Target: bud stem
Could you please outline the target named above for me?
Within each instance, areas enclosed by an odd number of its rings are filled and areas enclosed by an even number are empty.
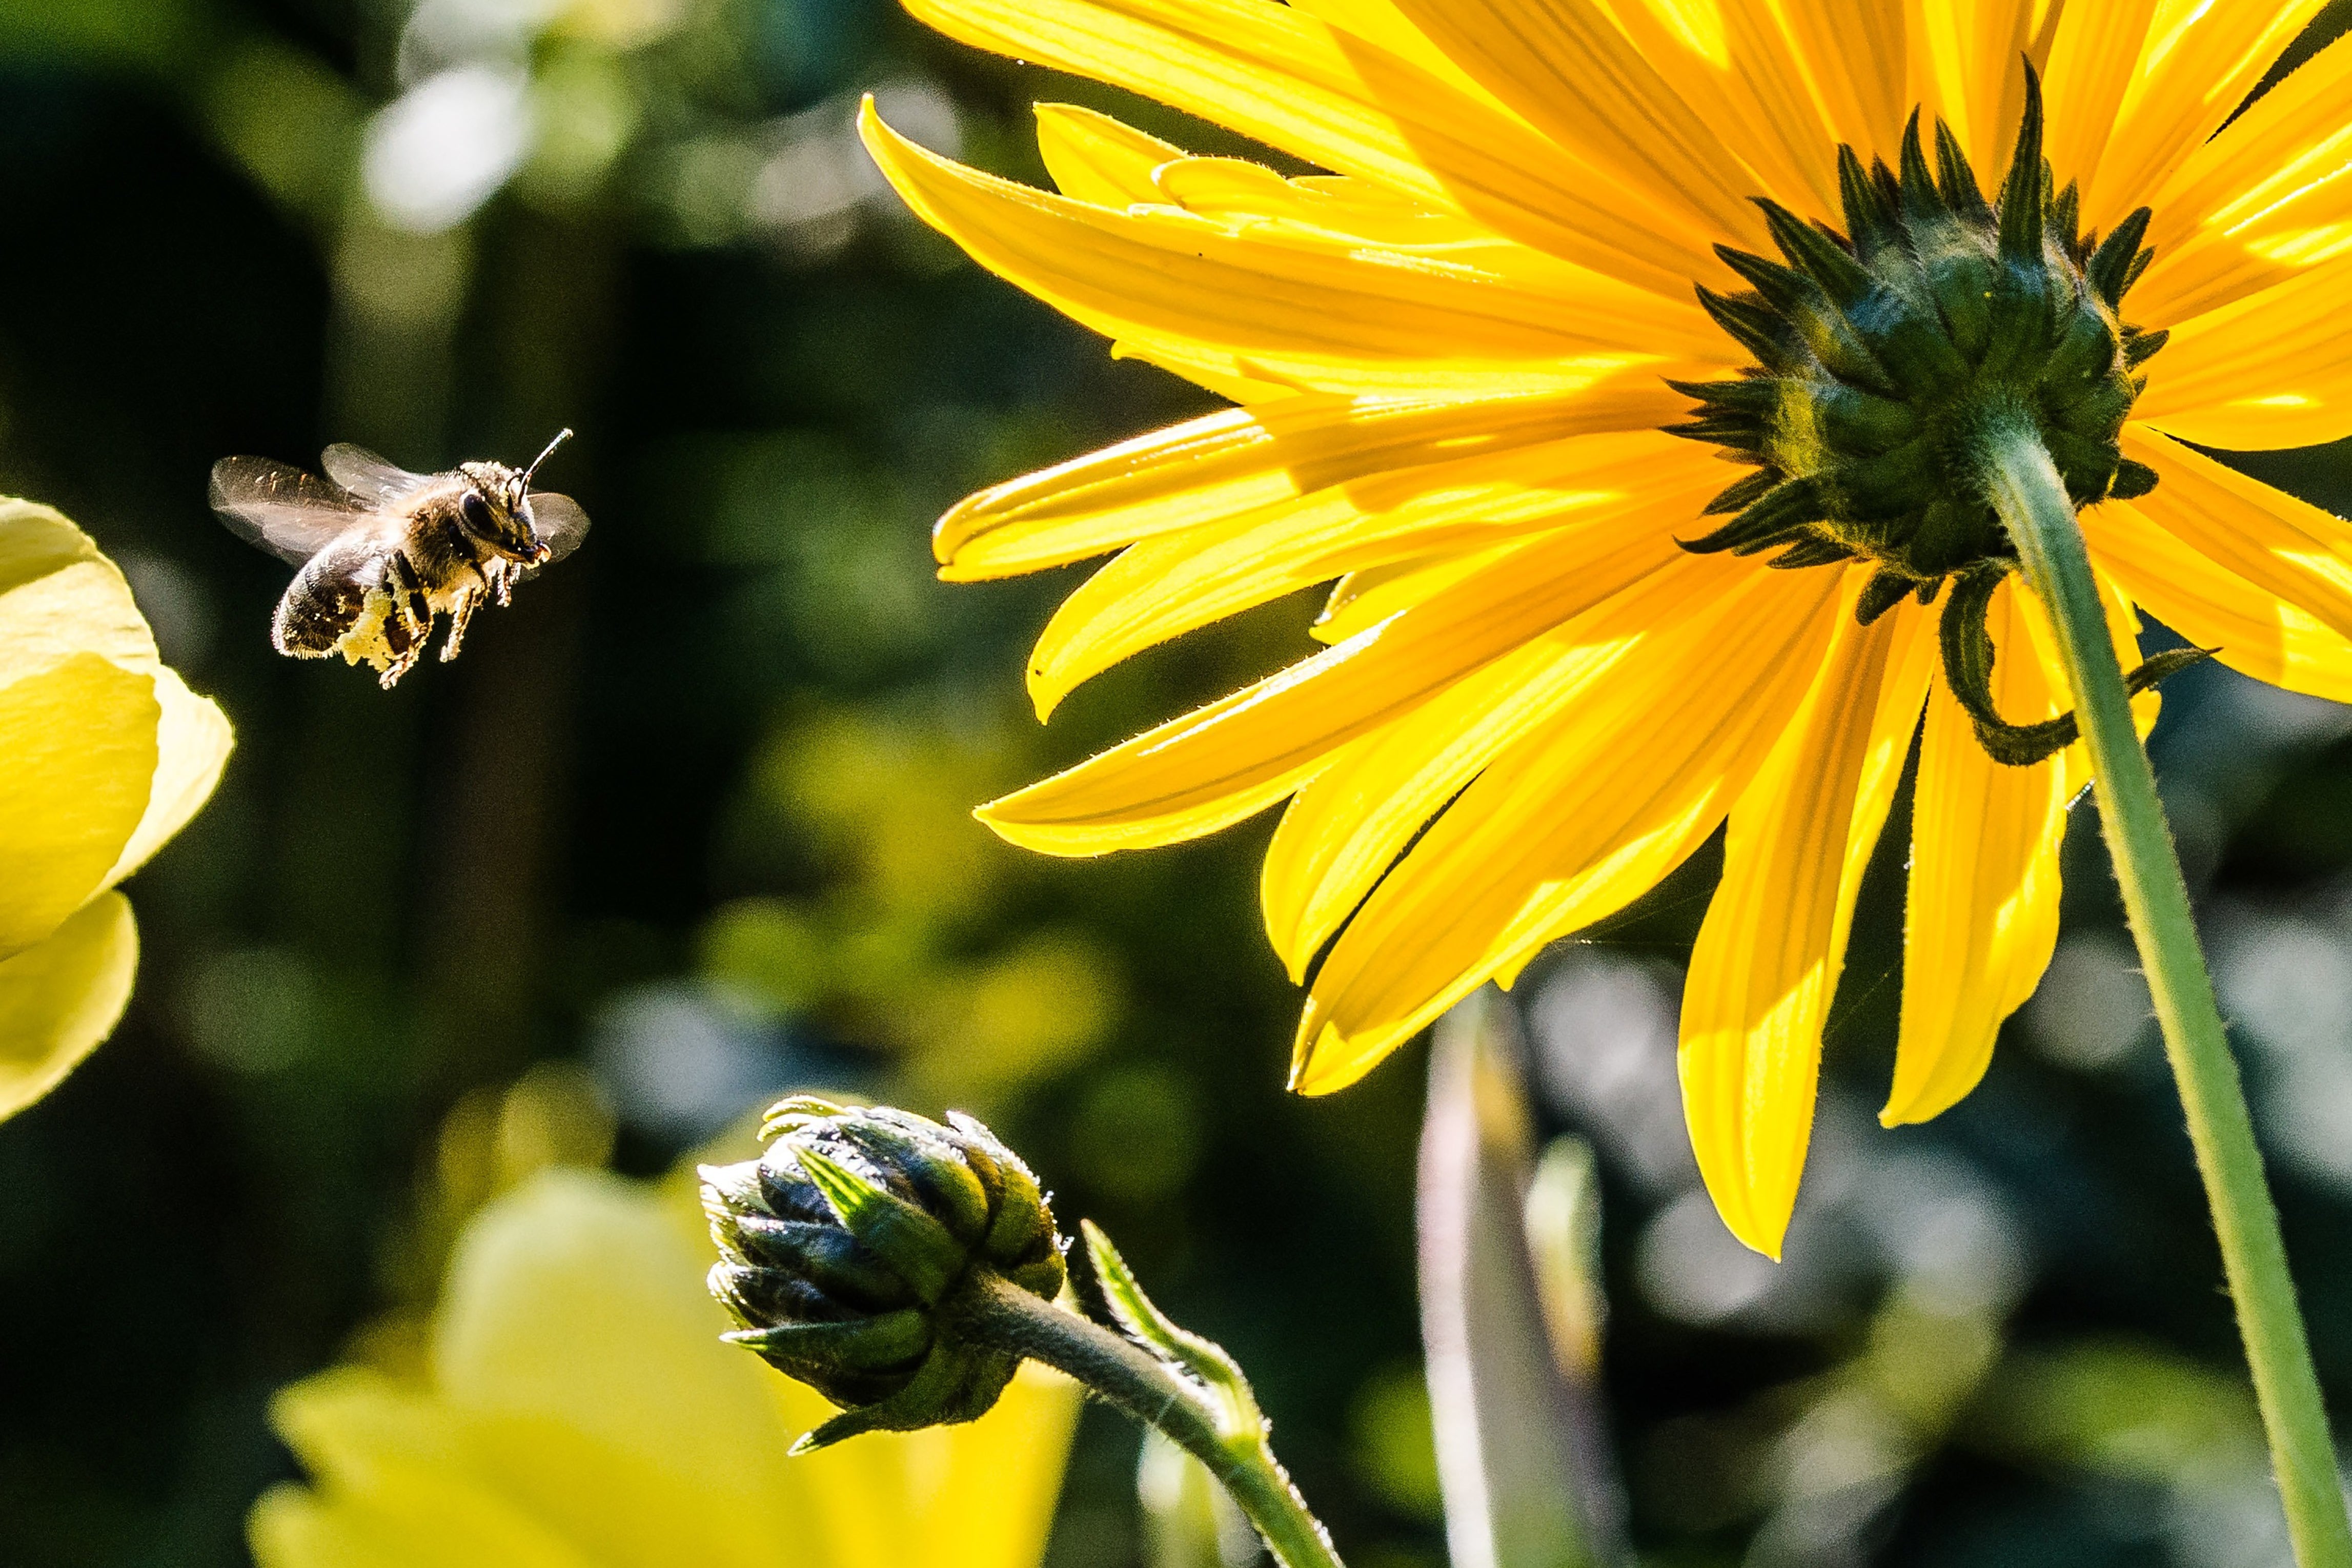
[[[2352,1568],[2352,1535],[2321,1395],[2250,1115],[2199,945],[2187,891],[2147,755],[2139,743],[2087,553],[2062,480],[2029,420],[2021,417],[1990,428],[1979,444],[1981,479],[2016,548],[2026,580],[2046,609],[2055,630],[2095,779],[2103,829],[2155,1006],[2215,1225],[2295,1555],[2301,1568]]]
[[[992,1270],[976,1269],[939,1309],[958,1333],[972,1342],[1055,1366],[1137,1420],[1154,1427],[1200,1459],[1228,1490],[1284,1568],[1344,1568],[1329,1539],[1271,1452],[1263,1421],[1237,1424],[1225,1419],[1202,1387],[1129,1340],[1005,1281]]]

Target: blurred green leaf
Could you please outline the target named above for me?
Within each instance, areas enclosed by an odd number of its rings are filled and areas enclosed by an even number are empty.
[[[1260,1556],[1261,1545],[1246,1520],[1200,1461],[1155,1430],[1145,1431],[1137,1473],[1137,1493],[1142,1511],[1149,1568],[1242,1568]]]
[[[1484,990],[1455,1008],[1436,1028],[1421,1153],[1418,1208],[1422,1306],[1429,1384],[1452,1568],[1575,1568],[1627,1562],[1620,1490],[1601,1429],[1598,1393],[1588,1375],[1570,1377],[1578,1358],[1559,1354],[1547,1333],[1547,1311],[1528,1240],[1533,1124],[1518,1076],[1505,1005]],[[1551,1268],[1577,1271],[1572,1244],[1552,1251]]]

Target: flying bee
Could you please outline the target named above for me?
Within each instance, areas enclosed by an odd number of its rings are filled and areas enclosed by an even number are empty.
[[[590,527],[586,515],[571,497],[530,488],[538,467],[573,433],[566,428],[523,470],[495,462],[466,462],[437,475],[411,474],[353,444],[331,444],[321,455],[326,479],[271,460],[248,456],[223,458],[211,471],[210,503],[232,531],[300,568],[272,616],[272,643],[280,653],[307,659],[339,653],[350,664],[367,663],[380,672],[379,685],[389,690],[422,656],[439,614],[450,618],[441,660],[457,657],[471,615],[485,597],[507,606],[514,584],[576,549]]]

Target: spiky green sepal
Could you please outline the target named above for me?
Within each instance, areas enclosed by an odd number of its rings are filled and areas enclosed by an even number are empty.
[[[1706,509],[1727,519],[1684,545],[1694,552],[1775,553],[1771,565],[1790,568],[1865,561],[1877,567],[1855,610],[1867,625],[1911,594],[1928,603],[1948,578],[2017,559],[1978,471],[1981,433],[1993,422],[2032,421],[2076,507],[2147,494],[2158,476],[2120,454],[2119,431],[2144,382],[2137,371],[2164,346],[2166,333],[2140,331],[2119,318],[2125,295],[2148,262],[2147,210],[2133,213],[2103,239],[2080,233],[2077,190],[2056,190],[2042,154],[2041,84],[2029,67],[2025,113],[1998,200],[1990,200],[1948,127],[1937,125],[1932,169],[1916,113],[1905,132],[1896,169],[1864,166],[1850,148],[1840,151],[1843,235],[1760,200],[1780,260],[1723,247],[1721,256],[1753,291],[1727,296],[1701,287],[1700,303],[1757,361],[1737,379],[1675,385],[1698,402],[1690,421],[1668,428],[1756,468]],[[2012,756],[2042,747],[2004,744]]]
[[[940,1309],[983,1270],[1047,1301],[1058,1295],[1066,1277],[1065,1243],[1029,1168],[976,1120],[951,1113],[947,1126],[893,1108],[854,1108],[803,1095],[772,1107],[762,1132],[774,1140],[761,1159],[702,1170],[704,1206],[722,1257],[710,1272],[710,1290],[744,1327],[728,1337],[840,1405],[845,1413],[812,1433],[803,1445],[817,1448],[863,1430],[906,1429],[972,1419],[992,1407],[1018,1365],[1017,1354],[960,1338]]]
[[[2011,723],[2001,716],[1995,702],[1992,682],[1996,653],[1986,622],[1991,599],[2007,570],[2000,563],[1985,563],[1960,573],[1939,617],[1939,638],[1947,684],[1959,707],[1969,716],[1979,744],[1993,760],[2011,766],[2032,766],[2054,755],[2079,738],[2076,716],[2071,711],[2028,726]],[[2141,663],[2126,676],[2126,695],[2134,697],[2155,687],[2161,680],[2211,657],[2217,650],[2189,647],[2163,651]]]

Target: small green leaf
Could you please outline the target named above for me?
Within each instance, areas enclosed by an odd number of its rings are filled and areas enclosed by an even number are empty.
[[[1265,1421],[1240,1366],[1222,1347],[1173,1323],[1147,1296],[1106,1234],[1090,1220],[1081,1219],[1081,1231],[1110,1311],[1129,1337],[1191,1374],[1213,1396],[1221,1409],[1223,1435],[1255,1437],[1264,1431]]]

